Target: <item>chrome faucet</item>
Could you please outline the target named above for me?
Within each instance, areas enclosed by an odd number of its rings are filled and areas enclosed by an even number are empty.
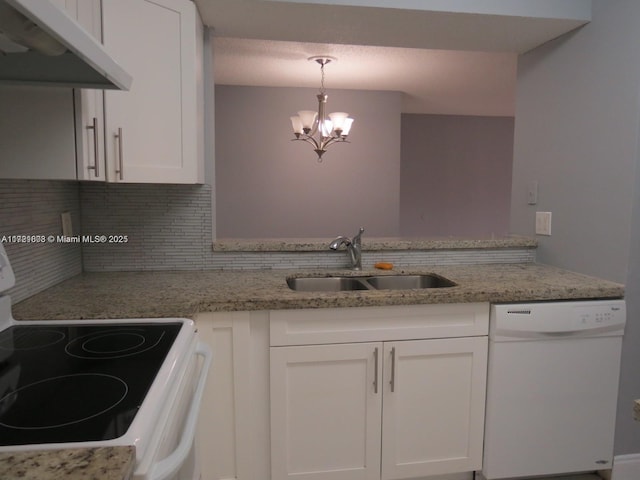
[[[343,244],[346,246],[350,259],[352,270],[362,270],[362,251],[361,236],[365,229],[361,227],[356,235],[351,239],[345,236],[339,236],[330,243],[329,248],[332,250],[336,250]]]

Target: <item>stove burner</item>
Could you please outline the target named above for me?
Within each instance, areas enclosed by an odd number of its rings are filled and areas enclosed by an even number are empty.
[[[78,358],[85,359],[109,359],[120,358],[139,354],[155,347],[160,342],[164,335],[163,331],[155,341],[147,339],[142,329],[137,330],[133,329],[122,329],[113,331],[106,333],[93,333],[76,338],[68,343],[65,350],[68,355]]]
[[[48,347],[61,341],[65,338],[65,334],[60,331],[45,329],[40,329],[38,330],[24,330],[11,336],[0,341],[0,350],[17,351],[31,350]]]
[[[131,427],[152,385],[170,353],[185,323],[177,322],[114,322],[15,324],[0,331],[0,447],[20,445],[61,444],[77,442],[107,441],[122,437]],[[35,345],[48,348],[34,349]],[[157,398],[151,402],[163,402]]]
[[[61,427],[81,422],[98,416],[110,410],[119,404],[125,397],[129,389],[126,383],[119,378],[111,375],[95,373],[75,374],[50,378],[26,385],[0,399],[0,404],[12,401],[10,397],[19,398],[21,402],[15,402],[0,422],[1,426],[22,430],[37,430]]]
[[[119,354],[137,349],[145,343],[145,336],[135,333],[108,333],[110,334],[98,335],[87,340],[82,344],[82,348],[85,352],[95,354]],[[118,347],[114,347],[113,343],[117,343]]]

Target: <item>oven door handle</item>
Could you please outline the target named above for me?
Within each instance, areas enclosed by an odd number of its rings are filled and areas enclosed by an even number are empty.
[[[198,383],[191,402],[190,408],[180,440],[174,451],[169,455],[160,461],[155,463],[150,470],[150,480],[163,480],[169,478],[177,473],[183,464],[189,454],[192,447],[195,436],[198,416],[209,370],[212,358],[212,352],[208,345],[198,341],[194,355],[203,357],[203,362],[200,370]]]

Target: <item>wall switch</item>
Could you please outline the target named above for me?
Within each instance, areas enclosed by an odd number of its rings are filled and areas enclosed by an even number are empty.
[[[69,237],[73,236],[73,232],[71,216],[70,212],[65,212],[61,214],[62,231],[62,235],[65,236]]]
[[[536,212],[536,216],[535,233],[541,235],[551,235],[551,228],[552,212]]]
[[[538,200],[538,182],[536,181],[532,181],[528,183],[527,188],[527,202],[529,205],[533,205],[537,204]]]

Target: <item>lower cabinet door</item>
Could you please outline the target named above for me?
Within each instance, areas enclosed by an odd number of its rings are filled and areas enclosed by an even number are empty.
[[[400,479],[469,471],[481,468],[482,455],[487,356],[487,337],[475,337],[391,342],[384,343],[384,389],[382,443],[382,480]]]
[[[360,343],[305,346],[271,347],[270,352],[272,480],[296,479],[301,480],[371,480],[380,478],[380,454],[382,391],[381,379],[382,343]]]

